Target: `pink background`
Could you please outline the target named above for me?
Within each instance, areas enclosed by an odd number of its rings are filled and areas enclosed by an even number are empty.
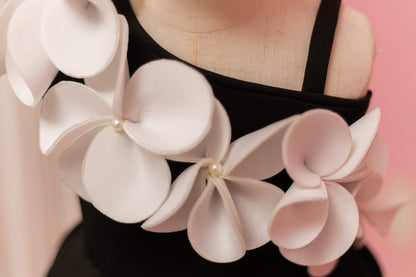
[[[374,97],[372,101],[372,107],[380,106],[382,113],[382,122],[380,128],[380,132],[385,139],[390,149],[390,166],[387,180],[395,186],[396,193],[406,193],[413,196],[416,189],[416,176],[415,163],[413,159],[416,155],[416,73],[416,1],[412,0],[393,1],[389,0],[344,0],[344,3],[366,14],[372,24],[376,41],[377,53],[370,87],[374,92]],[[416,218],[414,204],[409,204],[397,220],[389,237],[383,238],[371,230],[366,231],[368,243],[379,261],[386,277],[416,277],[416,238],[414,230],[414,223]]]
[[[80,217],[79,206],[75,197],[59,180],[51,168],[51,162],[39,153],[38,140],[29,138],[38,138],[37,130],[38,110],[25,108],[11,93],[0,93],[0,159],[0,236],[0,276],[15,277],[44,276],[52,260],[64,234],[73,227]],[[377,53],[370,87],[374,92],[372,107],[379,106],[382,111],[382,120],[380,131],[389,146],[391,154],[389,172],[386,179],[394,193],[414,196],[416,191],[416,172],[412,158],[416,156],[416,80],[416,0],[344,0],[345,3],[362,12],[368,16],[373,26],[377,47]],[[367,229],[367,241],[380,263],[385,277],[416,277],[416,233],[414,227],[416,220],[415,204],[406,207],[395,222],[391,236],[383,238],[371,229]]]

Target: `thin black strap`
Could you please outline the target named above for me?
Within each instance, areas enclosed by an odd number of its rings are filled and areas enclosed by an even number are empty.
[[[323,94],[325,86],[329,62],[337,24],[341,4],[341,0],[322,0],[317,15],[311,38],[307,63],[306,66],[302,91],[318,93]]]

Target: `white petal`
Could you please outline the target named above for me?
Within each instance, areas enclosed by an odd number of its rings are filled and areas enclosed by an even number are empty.
[[[111,127],[106,127],[99,132],[91,143],[84,160],[83,169],[83,179],[86,190],[93,205],[104,214],[116,221],[127,223],[132,223],[141,221],[147,218],[158,209],[168,194],[170,185],[170,171],[168,166],[166,160],[159,156],[151,153],[142,148],[129,139],[123,132],[117,132]]]
[[[209,132],[211,126],[214,108],[214,99],[211,87],[202,74],[188,66],[180,62],[169,60],[158,60],[147,64],[138,69],[129,82],[123,100],[123,117],[127,119],[124,125],[125,132],[141,146],[154,152],[166,155],[175,155],[186,152],[197,146]]]
[[[6,62],[6,68],[10,83],[17,96],[25,105],[34,106],[37,104],[52,82],[58,72],[47,56],[41,44],[41,39],[40,24],[44,8],[47,0],[25,0],[18,8],[15,12],[9,24],[7,39]]]
[[[241,226],[235,208],[232,204],[231,198],[224,185],[224,189],[217,189],[212,182],[208,182],[208,184],[202,195],[196,203],[190,215],[188,229],[188,236],[192,246],[197,253],[209,261],[223,263],[235,261],[244,256],[246,249],[243,236],[241,232]]]
[[[329,201],[325,185],[322,182],[320,186],[314,188],[304,188],[294,183],[289,189],[281,200],[277,205],[274,210],[270,220],[269,229],[271,239],[277,246],[289,249],[294,249],[302,247],[308,244],[315,239],[321,232],[324,227],[328,217],[329,209]]]
[[[227,177],[225,181],[232,197],[238,213],[247,250],[255,249],[267,243],[270,239],[268,231],[268,223],[273,210],[284,194],[280,188],[269,183],[247,178],[233,177]]]
[[[41,24],[42,34],[42,40],[46,53],[59,70],[70,76],[80,78],[93,76],[103,71],[109,65],[116,53],[119,37],[119,18],[116,10],[112,2],[108,0],[54,0],[48,2],[44,12]]]
[[[351,135],[347,124],[339,115],[327,110],[316,109],[306,112],[296,121],[290,126],[285,136],[283,143],[283,157],[286,169],[291,178],[300,185],[307,187],[318,186],[321,182],[320,176],[324,176],[333,172],[342,166],[347,159],[351,151]]]
[[[273,176],[280,172],[284,167],[282,157],[282,144],[283,138],[287,129],[290,125],[298,116],[294,116],[274,123],[254,132],[244,136],[233,142],[230,147],[230,151],[225,163],[224,164],[224,169],[225,175],[229,175],[252,178],[259,180],[263,180]]]
[[[347,176],[353,172],[360,164],[363,160],[376,134],[378,126],[380,119],[380,110],[381,109],[377,108],[372,111],[364,116],[349,127],[352,137],[352,151],[349,158],[343,166],[335,172],[324,178],[330,180],[338,180]]]
[[[286,259],[298,264],[308,266],[314,266],[328,263],[337,259],[345,253],[352,245],[357,235],[359,223],[359,218],[358,209],[352,196],[341,186],[335,183],[326,183],[328,193],[329,205],[329,212],[326,224],[319,236],[309,244],[302,248],[294,249],[279,248],[282,254]]]
[[[84,133],[99,125],[109,124],[111,117],[111,107],[106,104],[93,90],[81,84],[74,82],[60,82],[49,90],[42,102],[40,113],[40,128],[39,132],[40,140],[40,146],[42,153],[48,154],[56,150],[63,149]]]
[[[189,215],[193,206],[201,194],[206,185],[206,176],[205,168],[201,168],[204,164],[202,163],[198,163],[191,166],[181,173],[173,183],[168,197],[161,207],[148,219],[141,225],[143,229],[154,232],[173,232],[186,229],[188,222]]]
[[[101,128],[95,128],[80,137],[69,146],[58,158],[58,164],[59,174],[62,181],[72,190],[85,200],[90,201],[87,193],[83,184],[82,177],[82,166],[85,155],[91,142]]]
[[[204,140],[196,147],[190,151],[180,155],[176,156],[169,157],[170,160],[186,162],[196,162],[204,158],[211,158],[218,162],[223,162],[224,159],[230,145],[231,137],[231,127],[229,119],[227,114],[220,102],[216,99],[212,124],[211,128],[208,134]]]
[[[389,153],[388,148],[386,143],[381,135],[377,133],[368,151],[365,159],[366,161],[366,165],[368,169],[376,172],[382,175],[386,173],[388,166],[389,157]]]
[[[0,0],[0,41],[3,43],[0,43],[0,76],[2,75],[6,72],[5,63],[5,57],[7,36],[7,32],[10,20],[14,14],[15,11],[24,0],[14,0],[12,1],[2,0],[3,2],[2,4]]]
[[[119,117],[122,117],[121,108],[117,106],[117,101],[114,100],[121,95],[125,88],[129,77],[129,71],[127,61],[128,38],[129,34],[128,24],[124,16],[119,15],[120,27],[120,38],[118,48],[116,55],[109,66],[104,71],[93,77],[85,78],[85,84],[97,91],[102,98],[111,106],[113,106],[114,114]]]
[[[373,173],[365,178],[358,182],[359,188],[356,195],[355,194],[355,199],[358,204],[359,205],[375,199],[378,194],[381,190],[383,183],[383,178],[380,174],[376,173]]]

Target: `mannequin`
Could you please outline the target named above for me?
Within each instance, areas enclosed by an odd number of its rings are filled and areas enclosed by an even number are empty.
[[[128,49],[128,63],[131,74],[144,64],[159,59],[180,59],[196,66],[198,71],[205,77],[213,89],[216,97],[227,112],[232,128],[231,141],[235,140],[285,118],[316,108],[326,108],[336,112],[351,124],[364,115],[371,97],[371,92],[364,97],[371,72],[374,50],[374,42],[370,27],[365,17],[344,6],[337,21],[339,1],[303,0],[112,0],[118,12],[127,18],[130,30]],[[82,222],[65,239],[48,276],[80,276],[77,271],[89,272],[81,276],[135,276],[163,276],[175,274],[179,276],[236,276],[244,273],[254,276],[267,276],[277,270],[284,276],[307,276],[306,267],[295,264],[284,258],[272,242],[247,252],[241,260],[229,263],[214,263],[202,258],[191,245],[186,230],[169,233],[148,232],[141,227],[141,222],[134,224],[124,224],[105,216],[90,203],[81,199]],[[351,249],[342,257],[335,276],[363,276],[354,272],[365,272],[365,276],[380,277],[379,270],[370,252],[364,248],[360,250]],[[292,181],[284,171],[266,180],[286,191]],[[185,170],[186,164],[169,161],[173,181]],[[319,87],[305,85],[304,80],[319,83]],[[325,94],[339,97],[329,97],[321,95],[326,81]],[[332,48],[334,31],[337,25],[335,44]],[[328,55],[332,56],[327,74]],[[312,72],[319,73],[318,79]],[[343,98],[361,98],[355,100]]]
[[[294,90],[301,90],[308,52],[310,36],[320,1],[286,0],[261,1],[257,0],[214,0],[129,0],[139,21],[148,34],[161,46],[179,58],[204,69],[241,80]],[[324,94],[346,98],[359,98],[365,95],[371,74],[374,55],[374,38],[369,22],[365,16],[344,5],[340,11],[339,20],[330,61]]]

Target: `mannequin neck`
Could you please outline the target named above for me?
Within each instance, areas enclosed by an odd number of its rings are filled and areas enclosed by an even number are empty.
[[[261,0],[130,0],[132,7],[139,18],[141,12],[149,13],[156,19],[171,27],[185,32],[196,33],[206,33],[224,30],[247,20],[259,10],[260,6]]]

